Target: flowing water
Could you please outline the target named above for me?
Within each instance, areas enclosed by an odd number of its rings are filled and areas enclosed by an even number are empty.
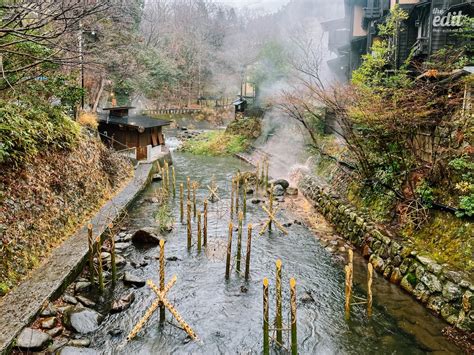
[[[284,319],[288,324],[289,306],[289,277],[297,278],[297,314],[299,354],[396,354],[455,353],[460,351],[441,336],[441,329],[446,325],[430,314],[396,286],[390,284],[378,275],[373,279],[374,310],[372,319],[367,319],[364,305],[354,305],[349,322],[344,319],[344,281],[343,264],[326,251],[307,228],[296,223],[290,226],[287,236],[274,231],[271,235],[257,237],[264,215],[260,205],[248,203],[248,213],[244,224],[253,223],[255,232],[252,244],[251,277],[248,283],[233,267],[229,281],[225,280],[225,254],[229,217],[230,178],[238,170],[251,170],[250,166],[234,158],[212,158],[173,153],[178,185],[189,176],[200,184],[197,194],[199,207],[208,194],[207,187],[214,175],[222,201],[209,204],[209,227],[208,246],[199,254],[197,250],[194,221],[193,246],[189,252],[186,245],[186,227],[179,222],[179,200],[171,198],[171,204],[176,220],[174,230],[166,236],[166,281],[177,274],[177,282],[167,295],[169,299],[201,339],[197,342],[191,341],[167,312],[169,322],[160,328],[157,311],[135,339],[125,344],[123,340],[155,299],[153,291],[146,286],[135,290],[136,299],[129,309],[121,313],[107,316],[98,331],[92,335],[92,347],[104,353],[153,354],[213,354],[262,353],[262,279],[267,276],[270,281],[270,315],[274,317],[275,262],[279,257],[283,263]],[[131,230],[147,226],[157,226],[154,216],[156,205],[145,201],[156,193],[161,183],[152,183],[133,206],[129,215],[127,227]],[[135,269],[128,263],[124,269],[152,280],[158,285],[158,248],[138,249],[132,246],[123,255],[129,260],[145,260],[150,264],[140,269]],[[355,297],[365,297],[365,261],[355,257]],[[114,299],[130,291],[120,283],[114,291]],[[282,221],[294,221],[293,217],[281,211],[277,214]],[[246,247],[247,233],[243,233],[243,251]],[[234,233],[233,255],[236,249],[237,233]],[[306,293],[310,293],[314,301],[310,300]]]

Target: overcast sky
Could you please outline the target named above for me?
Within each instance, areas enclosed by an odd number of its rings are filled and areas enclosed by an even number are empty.
[[[257,9],[262,9],[266,11],[275,11],[279,9],[284,4],[289,2],[289,0],[220,0],[219,2],[235,7],[241,8],[246,7]]]

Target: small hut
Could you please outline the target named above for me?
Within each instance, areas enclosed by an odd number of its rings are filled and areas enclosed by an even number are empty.
[[[129,110],[134,108],[127,106],[115,107],[104,108],[105,111],[109,111],[108,115],[100,116],[98,129],[101,136],[104,141],[118,151],[127,151],[128,155],[138,160],[151,160],[158,156],[164,150],[165,144],[165,139],[162,131],[162,127],[170,125],[170,121],[155,119],[142,115],[129,116]]]

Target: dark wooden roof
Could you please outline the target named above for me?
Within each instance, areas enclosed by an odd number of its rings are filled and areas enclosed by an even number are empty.
[[[151,118],[151,117],[140,115],[135,116],[126,116],[122,117],[110,116],[99,116],[99,122],[115,125],[122,125],[132,127],[138,127],[147,128],[160,127],[170,125],[170,121]]]

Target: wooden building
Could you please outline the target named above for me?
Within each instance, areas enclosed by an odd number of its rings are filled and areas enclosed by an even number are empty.
[[[169,125],[169,121],[154,119],[147,116],[139,115],[129,116],[129,110],[134,107],[113,107],[103,109],[110,112],[108,115],[100,116],[98,129],[103,141],[119,151],[129,151],[131,157],[135,156],[134,158],[138,160],[147,160],[151,159],[164,149],[165,141],[162,128]]]

